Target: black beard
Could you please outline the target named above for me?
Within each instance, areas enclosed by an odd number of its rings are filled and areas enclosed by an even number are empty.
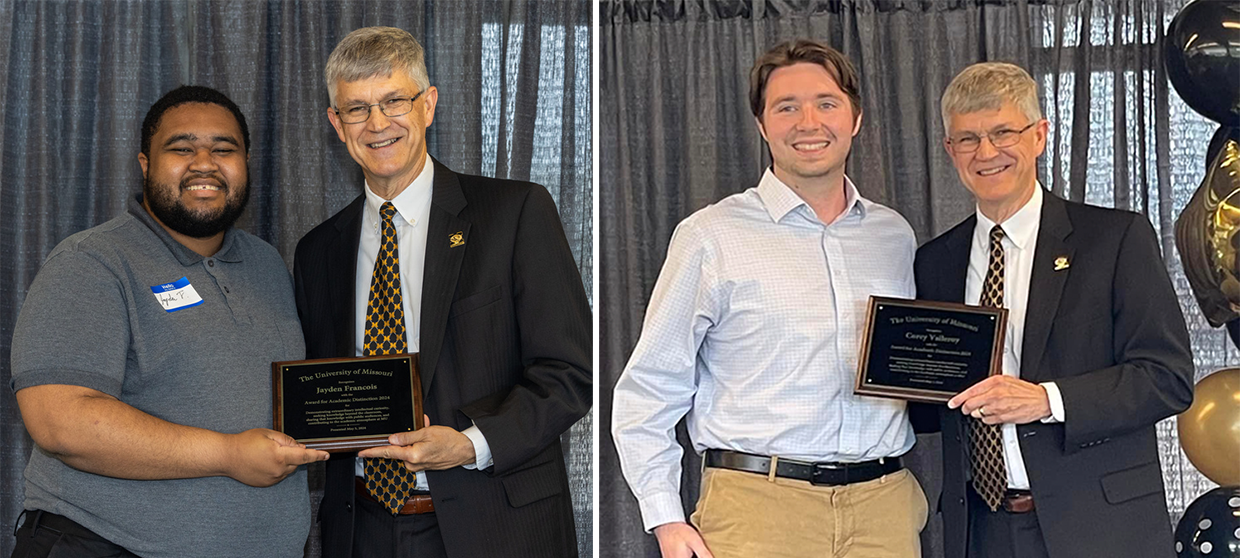
[[[234,224],[244,210],[250,195],[250,185],[247,172],[247,180],[239,198],[230,197],[232,186],[220,181],[225,190],[226,204],[223,209],[209,214],[194,213],[189,211],[179,198],[184,185],[173,187],[164,184],[154,186],[149,178],[144,178],[143,191],[143,198],[148,208],[164,225],[180,234],[194,238],[207,238],[225,231]],[[196,177],[187,177],[188,180]]]

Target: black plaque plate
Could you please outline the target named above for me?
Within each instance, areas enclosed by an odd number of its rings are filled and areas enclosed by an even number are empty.
[[[871,296],[855,389],[857,394],[917,401],[941,403],[988,376],[1000,373],[1007,316],[1007,310],[949,303],[877,297]]]
[[[388,436],[398,432],[415,430],[423,426],[422,400],[416,353],[370,357],[273,362],[273,429],[284,433],[311,448],[334,452],[344,452],[386,445]]]

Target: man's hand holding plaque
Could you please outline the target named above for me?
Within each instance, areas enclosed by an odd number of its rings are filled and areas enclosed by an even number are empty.
[[[959,407],[962,413],[978,419],[987,424],[1024,424],[1041,420],[1050,417],[1052,413],[1046,388],[1041,385],[1014,377],[1002,375],[995,375],[980,382],[959,393],[947,402],[948,407],[954,409]]]
[[[358,456],[365,458],[381,458],[402,460],[406,469],[415,472],[426,470],[444,470],[463,465],[475,463],[476,457],[474,444],[465,434],[448,427],[430,425],[429,417],[423,415],[423,427],[413,431],[393,434],[387,440],[390,445],[372,448],[359,452]]]
[[[1007,313],[1006,309],[879,297],[871,297],[863,341],[855,393],[914,401],[943,403],[1000,372]]]

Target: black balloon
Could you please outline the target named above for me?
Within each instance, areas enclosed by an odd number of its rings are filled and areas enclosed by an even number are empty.
[[[1177,557],[1208,558],[1233,558],[1240,557],[1240,486],[1219,487],[1206,493],[1194,500],[1185,511],[1175,531],[1175,549]]]
[[[1240,0],[1196,0],[1186,6],[1176,15],[1167,31],[1166,42],[1166,68],[1171,82],[1181,97],[1194,110],[1226,127],[1240,127]]]

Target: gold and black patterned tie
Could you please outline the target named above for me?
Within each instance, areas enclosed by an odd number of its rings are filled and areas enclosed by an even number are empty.
[[[392,219],[397,210],[389,200],[380,207],[382,237],[373,272],[366,318],[364,340],[364,349],[367,356],[405,353],[407,349],[406,334],[400,283],[397,237]],[[416,481],[416,474],[405,469],[401,461],[377,458],[366,458],[364,467],[367,488],[377,501],[394,514],[404,505]]]
[[[974,488],[993,512],[997,511],[1007,486],[1007,477],[1002,448],[1001,426],[997,424],[986,424],[979,419],[969,419],[971,449],[970,453]],[[1004,288],[1005,260],[1002,242],[1005,235],[1003,230],[998,224],[990,230],[989,263],[982,290],[980,301],[980,306],[999,308],[1004,307]]]

